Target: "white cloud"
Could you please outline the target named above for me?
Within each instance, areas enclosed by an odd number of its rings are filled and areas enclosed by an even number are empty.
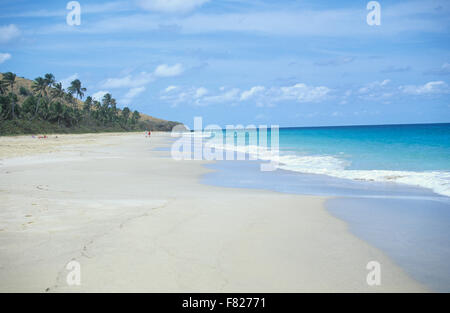
[[[204,106],[214,104],[226,104],[235,105],[242,101],[255,100],[256,106],[273,106],[275,102],[286,101],[291,100],[299,102],[317,102],[325,100],[328,95],[331,91],[328,87],[322,86],[309,86],[300,83],[295,85],[286,87],[275,87],[268,89],[263,86],[255,86],[243,92],[238,88],[229,88],[221,87],[215,92],[211,92],[204,87],[183,89],[177,87],[177,92],[170,86],[163,90],[160,99],[169,102],[173,108],[181,103],[200,106]]]
[[[95,93],[91,96],[94,100],[101,101],[105,94],[110,93],[107,91],[99,91]]]
[[[170,66],[166,64],[162,64],[158,66],[157,67],[154,72],[154,75],[158,77],[172,77],[180,75],[184,70],[181,64],[177,63],[176,65]]]
[[[177,104],[183,103],[185,99],[188,100],[192,100],[192,98],[191,97],[187,97],[187,93],[183,92],[175,94],[173,93],[169,95],[162,95],[161,94],[160,99],[169,103],[171,107],[175,107],[179,105]]]
[[[227,102],[230,103],[238,100],[239,98],[240,91],[237,87],[232,89],[224,92],[220,94],[206,97],[204,97],[202,102],[198,102],[197,104],[202,105],[207,105],[213,103],[223,103]]]
[[[371,92],[375,90],[379,90],[386,86],[390,83],[390,79],[386,79],[382,81],[377,81],[367,84],[359,89],[358,92],[361,94],[366,94]]]
[[[72,75],[61,80],[60,81],[62,84],[63,88],[65,88],[69,87],[72,81],[79,78],[78,73],[76,73]]]
[[[19,36],[20,35],[20,31],[17,27],[16,25],[12,24],[5,26],[0,26],[0,42],[6,42],[10,40],[15,37]]]
[[[433,81],[427,83],[423,85],[415,86],[417,85],[410,85],[398,87],[402,90],[405,93],[416,95],[430,94],[445,93],[449,93],[450,91],[447,84],[443,81]]]
[[[160,99],[171,103],[171,106],[174,107],[181,103],[193,105],[198,106],[205,106],[214,103],[221,103],[230,102],[238,100],[239,89],[235,88],[227,91],[221,91],[217,94],[209,96],[206,96],[210,93],[209,90],[204,87],[194,88],[189,88],[185,89],[177,87],[178,92],[174,92],[175,88],[169,88],[173,86],[170,86],[162,92]]]
[[[386,79],[382,81],[377,81],[369,83],[358,89],[357,93],[359,98],[365,100],[373,101],[377,101],[383,98],[384,99],[389,98],[395,95],[393,87],[390,86],[390,79]]]
[[[7,53],[0,53],[0,64],[6,61],[11,58],[11,54]]]
[[[145,91],[146,88],[144,87],[137,87],[129,90],[127,94],[126,93],[125,98],[130,99],[135,97],[144,91]]]
[[[208,90],[206,88],[202,87],[198,88],[195,92],[195,98],[200,98],[204,96],[208,93]]]
[[[220,104],[235,105],[243,101],[248,101],[258,107],[270,107],[274,106],[278,103],[293,102],[304,103],[315,103],[325,101],[332,98],[338,100],[341,105],[351,103],[351,98],[356,97],[360,99],[371,101],[385,101],[382,103],[391,103],[386,101],[399,95],[399,89],[405,93],[418,95],[427,94],[450,93],[450,87],[443,81],[436,81],[417,86],[412,85],[408,86],[394,86],[388,78],[383,80],[371,82],[354,91],[349,89],[340,91],[331,89],[325,86],[314,86],[303,83],[297,83],[290,86],[272,87],[256,86],[244,91],[238,88],[228,87],[221,87],[217,89],[207,89],[204,87],[197,88],[193,87],[185,88],[181,86],[170,86],[162,90],[160,99],[169,102],[173,108],[182,103],[187,105],[204,106],[215,104]],[[340,116],[341,112],[336,111],[333,116]]]
[[[201,88],[191,88],[187,89],[181,88],[174,86],[168,86],[162,93],[162,94],[159,99],[169,102],[171,105],[171,107],[175,107],[179,105],[177,104],[184,103],[193,104],[195,99],[196,91]]]
[[[191,11],[209,1],[210,0],[139,0],[138,3],[140,7],[146,10],[153,11],[170,13],[187,12]]]
[[[121,103],[128,104],[137,96],[146,90],[146,88],[142,86],[143,87],[138,87],[132,88],[126,93],[124,97],[121,101]]]
[[[170,86],[169,86],[163,91],[166,93],[168,93],[176,89],[177,89],[177,87],[172,85]]]
[[[282,87],[276,92],[280,94],[279,95],[278,100],[295,100],[299,102],[316,102],[324,100],[332,89],[327,88],[329,87],[321,86],[313,87],[315,86],[309,86],[303,83],[298,83],[294,85],[286,87]]]
[[[140,88],[154,81],[158,77],[172,77],[180,75],[183,71],[182,65],[178,63],[172,66],[166,64],[162,64],[156,67],[155,71],[153,73],[149,73],[144,71],[134,75],[132,73],[122,77],[112,78],[107,79],[101,84],[102,88],[108,88],[112,89],[119,88],[130,88],[135,92]],[[175,86],[169,86],[166,90],[168,92],[176,88]]]
[[[155,79],[151,73],[143,72],[142,72],[138,74],[133,76],[134,75],[128,75],[124,77],[118,78],[108,78],[102,85],[103,88],[119,88],[128,87],[132,88],[141,87],[149,83]]]
[[[242,101],[247,100],[251,98],[257,94],[263,92],[265,89],[265,87],[261,86],[254,86],[249,90],[242,92],[240,99]]]
[[[128,87],[132,85],[132,79],[131,75],[126,76],[121,78],[109,78],[101,85],[104,87],[109,88],[113,88]]]
[[[388,84],[389,82],[390,84],[390,80],[388,79],[383,80],[380,84],[380,86],[384,86]]]

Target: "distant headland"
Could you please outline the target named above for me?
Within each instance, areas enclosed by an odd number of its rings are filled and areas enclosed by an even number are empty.
[[[125,107],[119,109],[116,101],[110,93],[106,93],[102,99],[95,99],[90,96],[86,96],[86,90],[79,79],[75,79],[66,90],[62,87],[62,83],[58,82],[53,74],[49,73],[30,81],[11,72],[6,73],[0,73],[0,135],[11,135],[49,133],[78,133],[101,132],[123,132],[147,130],[169,131],[180,123],[156,118]]]

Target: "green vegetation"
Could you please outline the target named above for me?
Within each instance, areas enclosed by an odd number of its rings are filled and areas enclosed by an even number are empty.
[[[143,115],[137,111],[132,111],[127,107],[118,110],[116,100],[107,92],[101,101],[94,100],[90,95],[83,101],[86,91],[79,79],[72,81],[66,92],[61,83],[57,83],[53,74],[47,74],[43,77],[39,77],[32,81],[17,77],[14,73],[9,72],[1,74],[0,85],[0,135],[59,133],[112,132],[155,130],[169,131],[179,123],[162,120]]]

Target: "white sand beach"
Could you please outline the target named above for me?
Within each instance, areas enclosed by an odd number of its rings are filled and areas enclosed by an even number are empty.
[[[170,158],[170,152],[153,149],[170,146],[170,134],[155,132],[150,140],[140,133],[125,134],[50,135],[46,140],[28,137],[0,137],[0,292],[293,292],[412,292],[425,290],[379,250],[350,234],[345,223],[331,216],[324,208],[325,197],[291,195],[259,190],[224,188],[204,185],[199,182],[200,175],[210,171],[201,165],[207,161],[176,161]],[[367,263],[374,260],[381,264],[381,286],[370,286],[366,283]],[[73,259],[81,264],[81,286],[69,286],[66,281],[68,271],[65,267]]]

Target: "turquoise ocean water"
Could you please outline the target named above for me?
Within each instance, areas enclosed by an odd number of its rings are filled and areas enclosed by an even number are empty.
[[[283,128],[280,132],[280,150],[286,153],[292,152],[301,155],[330,156],[344,162],[346,170],[393,170],[416,171],[450,171],[450,124],[421,124],[418,125],[355,126],[347,127],[297,128]]]
[[[427,188],[441,195],[450,196],[450,124],[417,124],[411,125],[352,126],[340,127],[279,128],[279,169],[311,174],[322,174],[338,178],[382,182],[393,182]],[[225,149],[244,150],[244,145],[251,154],[252,148],[247,134],[246,142],[233,147],[233,143],[226,142]],[[270,159],[275,156],[267,153],[262,159]],[[272,135],[269,130],[268,137]]]

